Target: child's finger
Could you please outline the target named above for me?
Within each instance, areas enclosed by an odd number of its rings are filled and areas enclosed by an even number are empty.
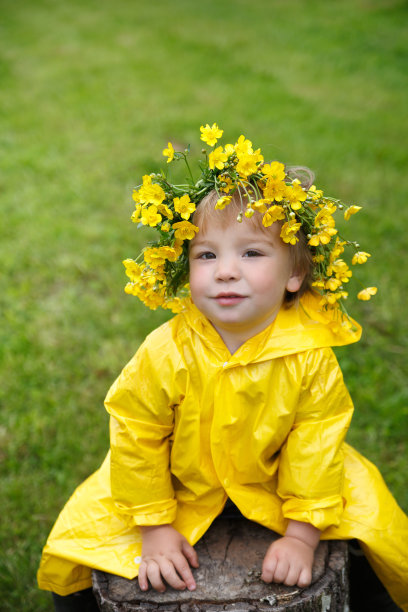
[[[199,567],[198,555],[197,554],[196,550],[185,540],[182,545],[182,551],[185,556],[191,565],[196,568]]]
[[[267,556],[264,560],[262,569],[262,573],[261,578],[264,582],[268,583],[272,582],[275,570],[277,564],[277,560],[276,557],[269,557]]]
[[[148,584],[146,568],[146,564],[142,561],[139,567],[138,580],[139,585],[140,589],[144,591],[148,590]]]
[[[160,567],[156,561],[148,561],[146,563],[147,567],[146,571],[148,580],[154,589],[160,592],[164,592],[166,589],[166,587],[162,580],[161,575]]]
[[[172,587],[177,590],[184,590],[186,587],[186,582],[183,581],[177,573],[175,567],[173,563],[167,559],[160,560],[160,571],[162,576],[168,584]]]
[[[284,584],[288,586],[293,586],[298,584],[299,576],[300,578],[301,571],[298,565],[297,564],[293,564],[289,566],[285,580],[284,579]]]
[[[312,576],[311,570],[308,568],[304,568],[300,573],[297,583],[298,587],[305,587],[309,586],[311,582]]]
[[[284,583],[288,574],[289,568],[289,562],[285,559],[281,559],[277,564],[275,570],[273,574],[273,582],[280,583],[278,584]]]
[[[191,569],[185,556],[181,552],[172,558],[172,561],[178,573],[183,580],[185,584],[189,590],[195,590],[196,585]]]

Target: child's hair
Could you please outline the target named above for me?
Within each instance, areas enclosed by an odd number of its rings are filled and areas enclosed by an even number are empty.
[[[201,230],[205,233],[207,223],[209,219],[215,219],[223,228],[228,226],[231,223],[237,223],[237,217],[242,209],[242,199],[246,196],[237,189],[232,196],[231,202],[224,209],[220,210],[215,209],[215,205],[219,199],[219,195],[215,190],[211,190],[201,201],[193,215],[192,221],[195,225],[199,225]],[[284,298],[284,304],[288,307],[298,300],[307,290],[311,290],[311,286],[313,267],[312,255],[308,247],[306,237],[301,229],[298,234],[299,241],[294,245],[284,245],[289,247],[292,266],[292,271],[304,277],[300,289],[296,292],[292,292],[286,291]],[[262,223],[262,215],[255,214],[250,218],[243,216],[242,223],[250,223],[258,229],[267,234],[270,230],[270,227],[265,227]],[[282,227],[283,223],[277,220],[278,227]]]

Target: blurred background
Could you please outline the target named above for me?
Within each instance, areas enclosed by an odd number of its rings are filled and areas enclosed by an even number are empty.
[[[75,487],[99,465],[108,447],[108,420],[102,404],[108,388],[147,334],[170,315],[149,311],[122,290],[126,282],[121,260],[136,255],[145,236],[130,221],[132,188],[141,182],[141,176],[166,165],[162,152],[168,141],[181,148],[191,143],[193,156],[200,155],[199,125],[216,122],[224,131],[223,142],[234,142],[243,132],[266,157],[315,169],[317,185],[328,194],[365,208],[350,221],[348,235],[373,257],[357,271],[363,285],[377,285],[380,293],[368,304],[350,299],[349,312],[363,324],[364,334],[360,344],[336,351],[357,410],[347,440],[377,464],[401,506],[408,511],[407,431],[408,413],[407,353],[407,178],[407,2],[400,0],[307,0],[154,0],[70,0],[0,0],[0,130],[1,152],[0,197],[0,292],[1,410],[0,414],[1,502],[0,608],[5,611],[51,611],[49,594],[36,590],[35,574],[42,547],[59,510]]]

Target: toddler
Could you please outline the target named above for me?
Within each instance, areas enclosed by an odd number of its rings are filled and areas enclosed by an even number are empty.
[[[261,153],[242,135],[234,145],[215,146],[222,133],[217,125],[201,127],[202,138],[211,148],[198,181],[176,186],[163,174],[144,176],[142,186],[134,192],[136,207],[132,221],[158,229],[158,241],[143,251],[142,260],[124,260],[130,281],[125,291],[139,297],[147,306],[171,308],[177,315],[150,334],[110,389],[105,402],[110,416],[110,451],[101,468],[78,488],[58,518],[44,549],[38,577],[40,587],[54,592],[56,610],[94,609],[78,602],[90,599],[91,567],[138,580],[141,589],[195,589],[194,572],[200,562],[193,547],[231,499],[245,517],[282,534],[268,549],[262,567],[262,580],[305,587],[310,584],[314,552],[320,539],[356,539],[385,588],[371,609],[408,610],[408,518],[399,508],[375,467],[343,441],[354,410],[331,347],[358,342],[362,329],[344,311],[345,287],[353,273],[341,256],[347,246],[354,247],[353,265],[364,263],[370,255],[339,237],[333,214],[344,206],[315,188],[306,169],[285,168],[280,162],[265,163]],[[169,162],[187,157],[187,151],[177,154],[170,143],[164,153]],[[377,291],[371,286],[358,295],[366,300]],[[343,211],[346,219],[360,209],[354,205]]]

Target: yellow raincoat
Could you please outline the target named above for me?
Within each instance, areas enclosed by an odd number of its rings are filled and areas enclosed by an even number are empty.
[[[77,489],[59,516],[45,547],[38,575],[39,587],[64,595],[91,586],[91,567],[129,578],[137,576],[141,552],[141,538],[138,526],[171,523],[193,544],[204,534],[230,497],[246,517],[282,534],[289,519],[311,523],[322,531],[322,539],[358,538],[372,566],[399,606],[408,612],[408,519],[397,504],[374,466],[343,441],[354,409],[331,347],[358,341],[361,331],[338,330],[326,314],[318,311],[317,299],[307,294],[298,307],[282,308],[273,324],[246,342],[232,356],[213,327],[193,305],[150,334],[111,388],[105,402],[111,418],[111,450],[101,467]]]

